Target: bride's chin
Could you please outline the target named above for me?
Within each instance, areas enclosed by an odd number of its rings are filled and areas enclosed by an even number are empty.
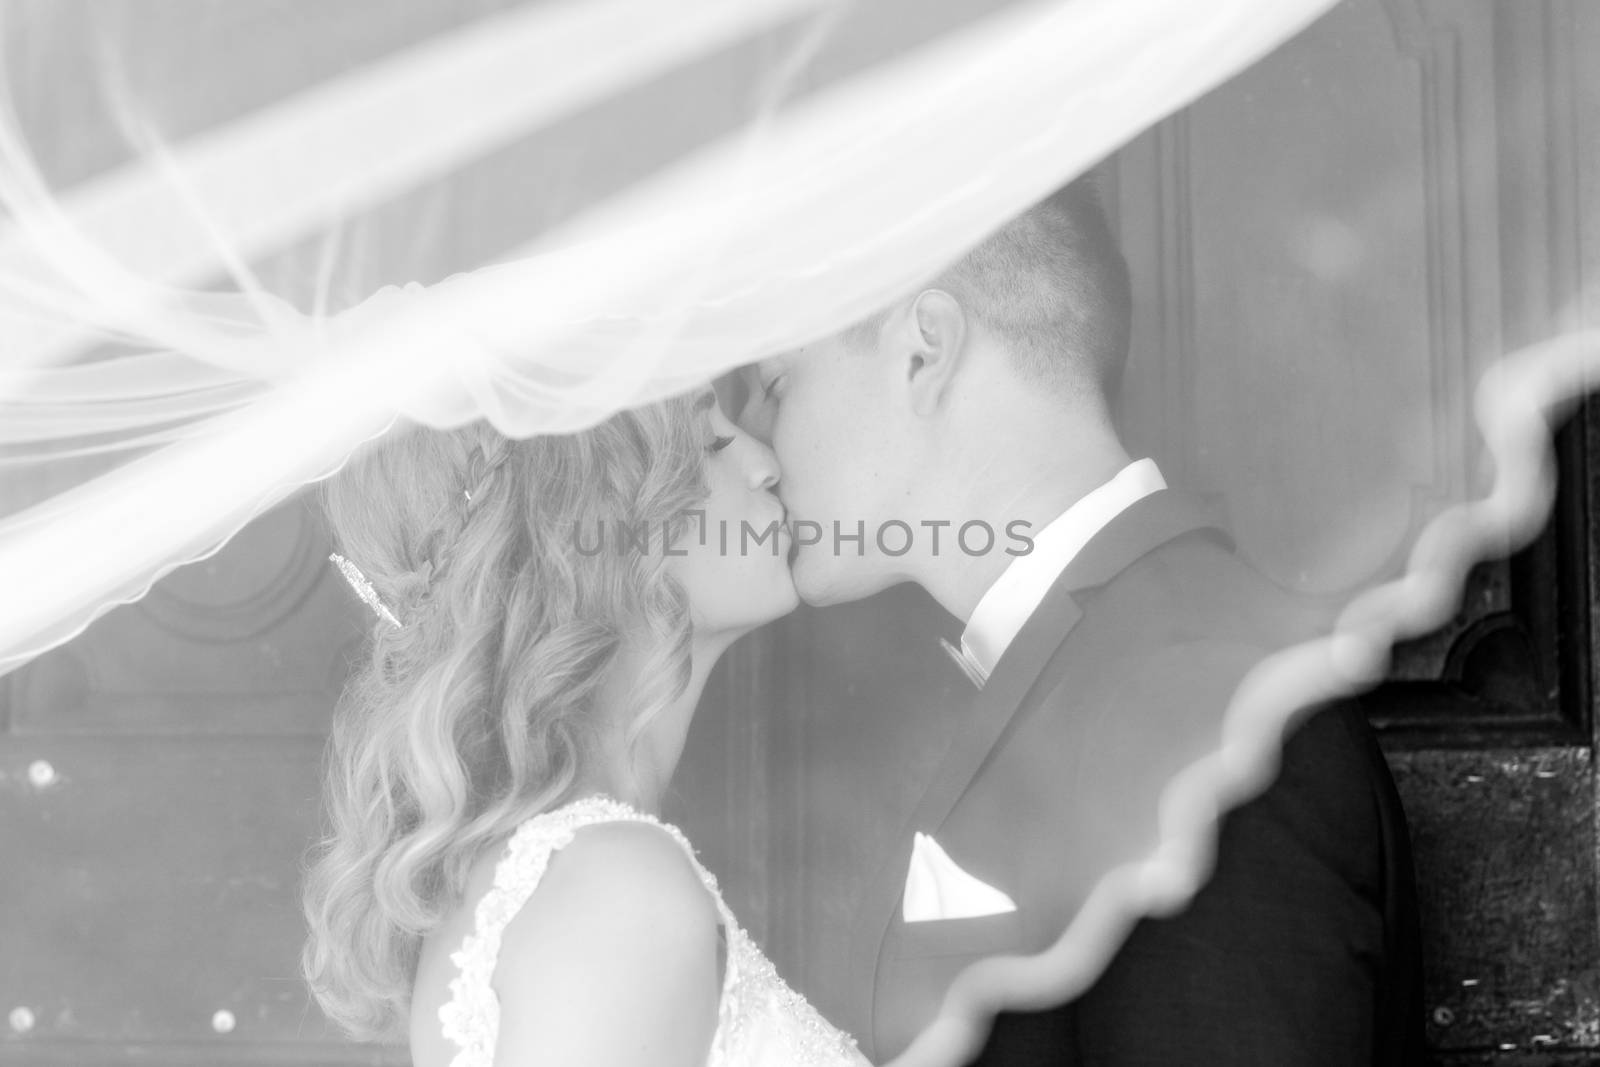
[[[794,612],[802,602],[798,591],[786,575],[781,584],[772,594],[752,599],[757,602],[747,604],[750,614],[737,623],[712,628],[703,622],[696,625],[694,639],[697,645],[718,657],[738,639]]]

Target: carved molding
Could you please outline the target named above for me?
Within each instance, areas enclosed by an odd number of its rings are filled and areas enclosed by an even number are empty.
[[[1156,130],[1155,155],[1158,180],[1158,304],[1161,324],[1160,347],[1170,387],[1163,391],[1163,426],[1168,437],[1166,453],[1181,465],[1175,473],[1180,480],[1189,480],[1195,472],[1186,469],[1192,448],[1170,446],[1175,441],[1187,444],[1196,440],[1195,413],[1196,319],[1193,206],[1191,178],[1190,128],[1187,111],[1179,113]]]
[[[1462,144],[1465,121],[1462,103],[1462,35],[1458,26],[1438,23],[1419,0],[1377,0],[1391,31],[1397,53],[1416,64],[1422,139],[1422,183],[1425,218],[1422,237],[1426,260],[1426,310],[1431,419],[1433,426],[1430,479],[1409,485],[1409,519],[1397,538],[1390,554],[1376,569],[1376,574],[1399,575],[1422,527],[1445,508],[1464,500],[1473,488],[1467,466],[1475,450],[1474,428],[1469,416],[1471,388],[1476,376],[1472,364],[1473,308],[1468,296],[1470,209],[1465,191],[1472,185]],[[1330,602],[1344,599],[1367,583],[1365,579],[1330,594]]]
[[[74,640],[43,655],[1,680],[7,732],[34,737],[100,734],[122,736],[187,734],[304,736],[325,734],[333,707],[371,619],[325,562],[326,540],[319,521],[299,502],[292,502],[255,522],[215,557],[171,574],[142,600],[111,612]]]
[[[1472,228],[1474,219],[1491,218],[1492,203],[1472,204],[1482,193],[1482,176],[1470,173],[1463,132],[1468,120],[1462,97],[1463,35],[1459,25],[1441,23],[1416,0],[1372,0],[1389,26],[1398,54],[1415,66],[1421,130],[1422,239],[1426,266],[1426,321],[1433,452],[1427,459],[1429,476],[1410,487],[1410,523],[1397,531],[1391,553],[1376,567],[1377,573],[1398,573],[1420,528],[1446,506],[1463,500],[1472,487],[1466,465],[1476,446],[1468,402],[1481,340],[1498,332],[1498,311],[1470,298],[1475,278],[1481,286],[1492,281],[1491,248]],[[1190,112],[1181,112],[1154,129],[1147,159],[1157,173],[1141,187],[1141,209],[1154,214],[1155,271],[1147,283],[1157,288],[1152,340],[1162,356],[1162,373],[1159,434],[1165,461],[1177,481],[1195,483],[1195,471],[1185,469],[1203,435],[1195,420],[1197,350],[1196,245]],[[1331,601],[1347,597],[1358,585],[1328,592]],[[1252,93],[1239,92],[1239,99],[1252,100]]]
[[[281,624],[298,609],[317,584],[325,578],[323,540],[298,502],[264,516],[239,534],[213,558],[181,568],[159,583],[134,607],[148,623],[180,639],[201,644],[227,644],[250,640]],[[228,597],[217,597],[220,584],[210,576],[224,571],[232,578],[245,577],[248,584]],[[262,569],[262,561],[269,561],[269,569]]]
[[[1591,730],[1591,626],[1589,481],[1596,466],[1596,433],[1587,404],[1555,440],[1561,483],[1552,518],[1538,540],[1507,562],[1481,565],[1469,583],[1465,607],[1447,628],[1398,649],[1396,674],[1411,681],[1381,693],[1380,723],[1388,728],[1392,744],[1589,743]],[[1580,138],[1571,8],[1564,3],[1494,7],[1497,212],[1501,338],[1512,348],[1576,326],[1583,265],[1577,238],[1583,217],[1576,153]],[[1416,33],[1415,3],[1387,0],[1386,10],[1399,13],[1396,33]]]
[[[1482,448],[1471,413],[1476,377],[1507,344],[1518,345],[1573,325],[1582,288],[1580,144],[1571,4],[1453,6],[1428,0],[1367,0],[1364,11],[1345,7],[1344,23],[1327,26],[1330,41],[1345,32],[1392,47],[1398,107],[1415,108],[1418,137],[1394,189],[1419,211],[1417,300],[1425,351],[1401,354],[1428,363],[1417,399],[1432,418],[1427,438],[1433,454],[1420,459],[1400,487],[1410,518],[1395,513],[1394,545],[1375,573],[1396,576],[1402,570],[1419,531],[1446,507],[1485,491],[1487,472],[1473,469]],[[1398,647],[1392,676],[1405,694],[1377,716],[1397,732],[1433,743],[1482,745],[1494,738],[1566,742],[1586,734],[1588,606],[1574,591],[1585,586],[1588,535],[1584,486],[1593,453],[1582,419],[1558,441],[1565,487],[1550,529],[1538,543],[1511,560],[1490,560],[1473,571],[1458,619],[1434,634]],[[1140,282],[1152,290],[1145,343],[1159,354],[1162,378],[1140,380],[1160,390],[1142,412],[1175,480],[1195,483],[1197,472],[1184,470],[1206,437],[1196,424],[1199,241],[1220,239],[1196,216],[1194,167],[1207,164],[1206,124],[1232,121],[1225,114],[1180,112],[1123,153],[1125,207],[1144,212],[1123,222],[1144,270]],[[1247,109],[1271,95],[1246,82],[1293,77],[1284,67],[1245,75],[1226,105]],[[1329,593],[1330,607],[1343,602],[1351,589]]]

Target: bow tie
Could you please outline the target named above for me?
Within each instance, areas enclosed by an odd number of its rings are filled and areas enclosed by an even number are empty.
[[[939,641],[941,647],[955,662],[975,688],[982,690],[989,673],[964,646],[958,646],[941,637]]]

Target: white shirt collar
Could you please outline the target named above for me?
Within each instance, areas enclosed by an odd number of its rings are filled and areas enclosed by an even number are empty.
[[[1114,478],[1084,496],[1034,535],[1032,552],[1014,558],[977,604],[962,635],[958,657],[968,660],[962,666],[980,687],[1061,573],[1096,534],[1134,503],[1167,486],[1153,459],[1142,459],[1125,466]]]

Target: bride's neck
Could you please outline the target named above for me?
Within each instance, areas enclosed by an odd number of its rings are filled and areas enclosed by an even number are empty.
[[[626,742],[632,726],[647,709],[640,705],[639,692],[644,673],[650,666],[650,655],[636,644],[625,645],[597,698],[595,712],[605,727],[605,741],[601,764],[584,791],[603,792],[624,800],[643,811],[659,814],[663,797],[681,756],[688,730],[712,669],[732,642],[732,637],[699,638],[692,640],[690,676],[684,691],[652,717],[632,747]]]

